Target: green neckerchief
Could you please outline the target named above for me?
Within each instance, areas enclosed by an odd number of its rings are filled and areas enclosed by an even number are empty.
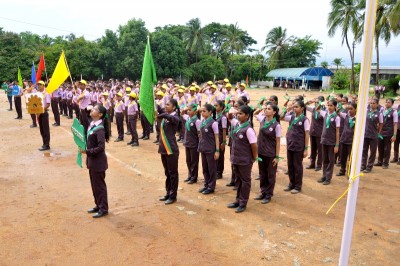
[[[234,133],[237,134],[239,130],[249,125],[249,121],[246,121],[246,122],[239,126],[235,126],[237,127],[234,129]],[[239,125],[239,123],[237,124]]]
[[[348,115],[349,125],[350,128],[353,128],[355,124],[355,120],[354,122],[355,117],[353,117],[353,118]]]
[[[210,121],[214,118],[211,116],[207,119],[202,121],[201,128],[201,129],[205,127],[209,122]]]
[[[388,115],[392,110],[392,108],[388,108],[390,109],[384,110],[383,114],[386,121]]]
[[[263,128],[264,129],[270,126],[274,123],[276,122],[276,118],[274,117],[271,121],[267,122],[265,121],[267,120],[265,120]]]
[[[368,116],[370,119],[371,120],[375,119],[374,118],[375,113],[379,110],[376,109],[374,112],[370,111],[369,113],[368,111]]]
[[[91,134],[97,129],[100,128],[104,128],[103,125],[100,124],[100,125],[94,127],[89,130],[87,134],[87,140]]]
[[[325,124],[326,128],[330,128],[330,124],[331,124],[330,122],[331,118],[336,117],[337,114],[334,112],[330,115],[327,113],[326,114],[326,119]]]
[[[232,95],[229,93],[228,97],[226,97],[225,101],[225,105],[227,105],[230,101]]]
[[[314,112],[314,116],[315,120],[318,120],[319,112],[315,109],[318,107],[315,107]]]
[[[193,117],[188,119],[185,124],[187,130],[190,131],[191,126],[189,125],[197,119],[197,117],[195,114]]]
[[[217,121],[223,114],[222,111],[219,115],[218,113],[215,120]]]
[[[295,116],[295,118],[290,124],[288,130],[292,129],[293,125],[298,124],[296,123],[304,117],[304,114],[301,114],[300,116],[296,118]]]

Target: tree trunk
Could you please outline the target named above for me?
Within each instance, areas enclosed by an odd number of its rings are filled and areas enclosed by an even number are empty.
[[[379,36],[375,35],[375,40],[376,56],[377,61],[376,64],[376,86],[379,86]]]
[[[351,62],[351,72],[350,89],[350,93],[354,94],[353,93],[355,92],[354,85],[354,56],[348,41],[347,33],[345,33],[345,38],[346,44],[348,48],[350,54]]]

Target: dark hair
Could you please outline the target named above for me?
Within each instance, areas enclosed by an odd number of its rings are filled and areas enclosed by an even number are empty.
[[[102,115],[101,120],[102,118],[104,128],[105,130],[105,138],[106,142],[109,142],[110,135],[109,135],[108,120],[107,110],[102,104],[98,104],[95,106],[97,106],[99,111]]]
[[[372,98],[371,100],[375,102],[377,104],[379,104],[379,100],[376,98]]]
[[[322,102],[323,102],[325,101],[325,97],[321,95],[320,97],[319,95],[317,99]]]
[[[225,108],[225,104],[224,101],[220,100],[218,100],[217,103],[220,107],[222,107],[223,110]]]
[[[330,102],[330,103],[336,107],[337,105],[337,101],[333,99],[328,101]]]
[[[342,99],[345,99],[346,103],[350,102],[349,101],[347,96],[343,96]]]
[[[198,105],[193,103],[193,104],[188,105],[188,107],[190,107],[193,111],[194,107],[196,110],[194,111],[197,111],[196,115],[198,118],[199,120],[200,118],[200,113],[198,111]]]
[[[250,116],[252,112],[252,110],[249,106],[245,105],[242,106],[241,107],[240,105],[239,110],[245,114]]]
[[[272,103],[268,103],[270,104],[267,104],[267,106],[271,106],[272,108],[275,112],[274,118],[275,118],[278,123],[280,123],[280,117],[279,110],[278,106]]]
[[[302,101],[304,101],[304,97],[301,95],[299,95],[295,97],[295,100]]]
[[[176,99],[171,98],[169,101],[173,106],[175,106],[177,114],[178,114],[178,117],[180,117],[180,109],[178,103]]]
[[[350,107],[351,105],[356,111],[357,107],[357,103],[353,102],[349,103]]]
[[[270,98],[274,99],[276,105],[278,105],[278,97],[276,95],[272,95],[268,98]]]
[[[304,101],[300,100],[295,100],[295,104],[296,102],[302,109],[303,107],[303,112],[306,117],[306,109]]]
[[[205,104],[204,106],[206,110],[210,112],[211,110],[213,118],[215,119],[216,117],[216,112],[214,106],[210,104]]]
[[[386,100],[387,101],[385,102],[390,101],[393,105],[394,101],[392,98],[387,98]]]
[[[243,101],[246,106],[248,103],[248,98],[245,96],[240,96],[239,99]]]
[[[343,98],[343,94],[341,93],[337,93],[339,94],[335,94],[341,98]]]
[[[240,107],[241,106],[245,105],[245,102],[239,99],[240,100],[236,101],[237,105],[238,103]]]

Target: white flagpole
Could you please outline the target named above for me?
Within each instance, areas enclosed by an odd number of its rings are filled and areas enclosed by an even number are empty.
[[[359,99],[357,109],[357,123],[356,121],[353,143],[353,148],[349,181],[350,183],[353,177],[358,177],[360,173],[360,168],[364,138],[365,127],[369,88],[372,57],[372,53],[374,38],[376,16],[377,0],[367,0],[366,4],[364,25],[363,46],[363,54],[360,77],[359,90]],[[359,181],[359,178],[356,178],[353,183],[348,193],[343,232],[342,237],[341,248],[339,262],[339,266],[347,266],[349,258],[352,234],[353,229],[356,206]]]

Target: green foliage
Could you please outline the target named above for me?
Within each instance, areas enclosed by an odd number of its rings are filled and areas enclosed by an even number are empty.
[[[201,58],[199,62],[195,63],[190,66],[191,74],[190,79],[193,80],[202,81],[209,80],[213,80],[215,75],[216,80],[217,79],[223,79],[225,76],[224,65],[221,59],[212,56],[206,55]]]
[[[349,89],[350,85],[351,70],[337,70],[334,75],[332,79],[332,83],[331,88],[336,91],[339,90],[345,90]]]
[[[386,90],[387,92],[392,94],[393,95],[397,95],[397,90],[399,90],[399,84],[400,76],[397,76],[397,77],[389,79],[390,80],[381,80],[380,84],[386,87]]]
[[[294,38],[290,41],[288,45],[282,52],[280,65],[285,68],[298,67],[312,67],[316,65],[316,56],[319,56],[318,50],[321,49],[321,41],[311,39],[311,36],[307,36],[303,38]]]
[[[182,41],[176,37],[168,33],[163,31],[159,31],[152,34],[152,52],[153,58],[156,63],[156,72],[158,77],[177,77],[181,74],[186,62],[185,52],[185,48]]]

